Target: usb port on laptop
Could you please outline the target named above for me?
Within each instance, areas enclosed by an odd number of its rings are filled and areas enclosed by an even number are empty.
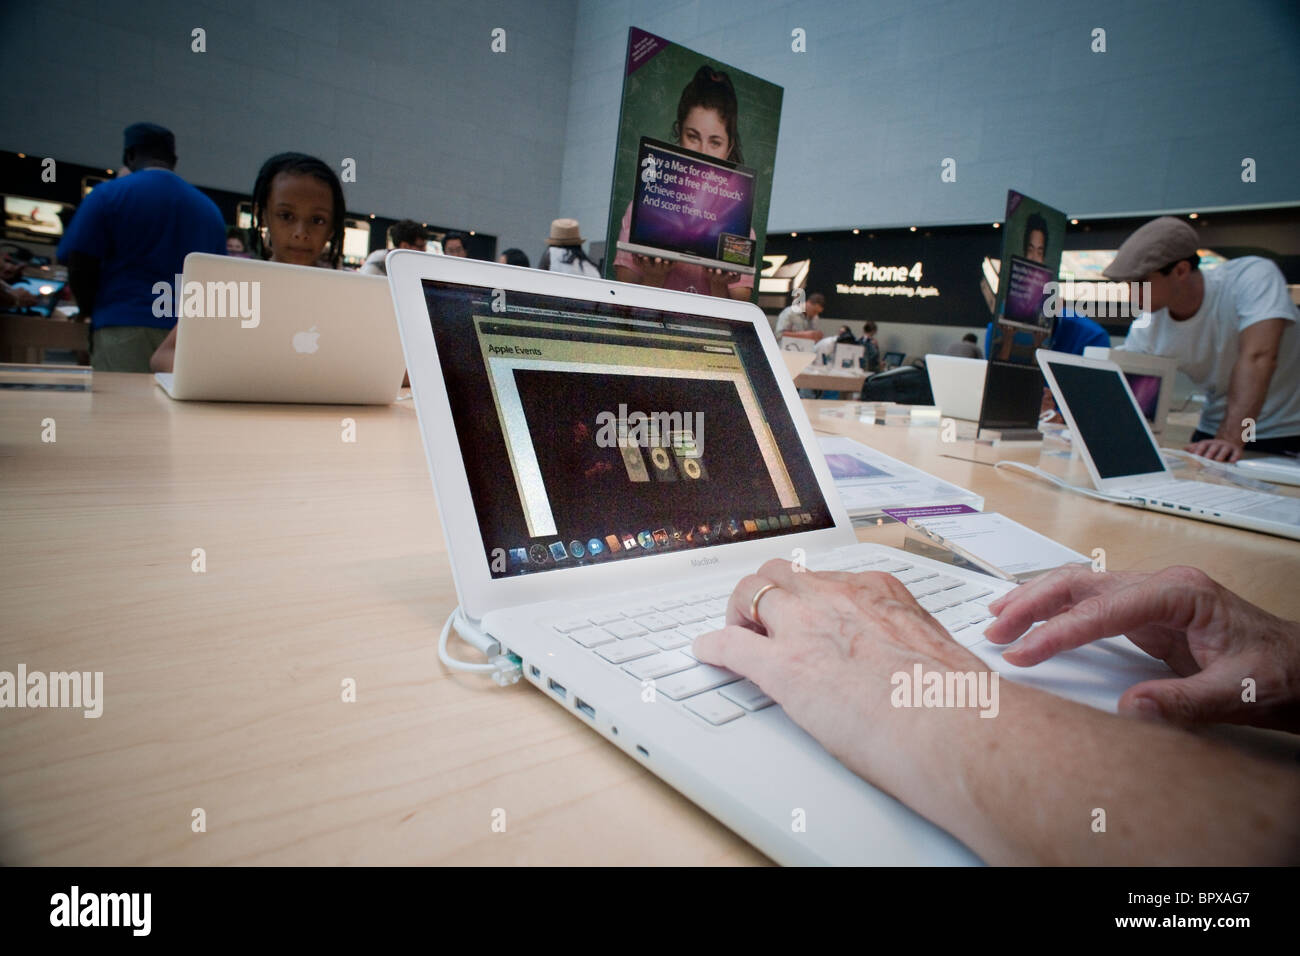
[[[566,691],[565,687],[558,683],[553,679],[548,679],[548,686],[556,695],[562,699],[566,699]]]

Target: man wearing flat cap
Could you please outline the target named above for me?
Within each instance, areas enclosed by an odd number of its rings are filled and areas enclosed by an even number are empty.
[[[225,255],[225,224],[216,203],[172,172],[177,160],[172,131],[151,123],[135,123],[124,131],[123,165],[131,174],[100,185],[83,200],[58,248],[59,260],[69,266],[69,282],[82,315],[91,317],[91,363],[97,371],[149,372],[149,358],[177,321],[168,309],[156,315],[156,282],[172,283],[182,271],[184,256],[193,251]]]
[[[1197,232],[1185,220],[1162,216],[1144,225],[1127,238],[1103,274],[1112,280],[1132,282],[1130,300],[1148,312],[1131,326],[1124,349],[1177,358],[1178,366],[1208,398],[1188,451],[1219,461],[1236,461],[1244,451],[1300,454],[1300,314],[1291,300],[1283,273],[1273,261],[1252,255],[1233,259],[1211,270],[1200,270]],[[1149,284],[1150,301],[1144,301],[1138,283]]]

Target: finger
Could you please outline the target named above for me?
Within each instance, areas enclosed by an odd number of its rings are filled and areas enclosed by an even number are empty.
[[[1240,449],[1235,446],[1231,446],[1228,451],[1228,455],[1226,459],[1229,463],[1234,463],[1240,459],[1242,455],[1242,449]]]
[[[1118,708],[1119,714],[1187,726],[1236,721],[1241,688],[1237,676],[1228,674],[1225,668],[1206,669],[1188,677],[1146,681],[1129,688],[1120,698]]]
[[[761,566],[758,573],[784,589],[800,596],[811,598],[823,595],[833,590],[837,584],[850,583],[857,587],[879,592],[897,599],[897,593],[885,582],[890,582],[910,598],[910,593],[893,577],[879,572],[859,574],[827,571],[815,572],[784,559],[772,559]]]
[[[729,597],[726,615],[727,625],[743,627],[764,634],[772,634],[772,629],[796,623],[805,613],[794,595],[764,574],[760,573],[743,578]],[[754,606],[754,599],[763,588],[768,588],[759,597],[757,610]]]
[[[776,645],[767,638],[740,626],[728,626],[719,630],[705,633],[695,639],[691,650],[701,662],[724,667],[752,680],[761,687],[771,687],[778,652]]]
[[[1066,650],[1082,646],[1098,639],[1122,634],[1129,630],[1156,624],[1182,631],[1195,611],[1197,602],[1186,591],[1162,580],[1162,575],[1155,575],[1151,580],[1115,591],[1086,597],[1068,610],[1052,618],[1026,635],[1020,644],[1003,653],[1004,659],[1015,666],[1029,667]]]
[[[1072,566],[1054,571],[1017,588],[988,606],[997,619],[986,629],[984,637],[993,643],[1004,644],[1015,640],[1025,633],[1034,623],[1046,620],[1066,608],[1110,585],[1119,583],[1117,579],[1100,580],[1101,575],[1081,566]]]
[[[776,583],[758,574],[752,574],[744,577],[738,582],[728,599],[725,615],[726,625],[731,626],[754,627],[748,616],[748,606],[759,589],[769,583]]]

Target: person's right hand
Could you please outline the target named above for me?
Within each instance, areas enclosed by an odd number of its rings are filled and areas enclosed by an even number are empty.
[[[11,290],[11,294],[17,307],[27,308],[37,304],[38,298],[27,290],[18,288]]]
[[[1119,700],[1119,712],[1184,725],[1221,722],[1253,725],[1300,732],[1300,624],[1275,617],[1232,593],[1195,568],[1174,567],[1156,573],[1095,571],[1077,565],[1053,571],[1012,591],[988,607],[997,617],[983,635],[994,644],[1008,644],[1025,634],[1019,645],[1004,652],[1004,659],[1017,666],[1031,666],[1062,652],[1101,638],[1123,634],[1146,653],[1167,663],[1179,678],[1146,681],[1129,688]],[[1254,681],[1254,701],[1245,701],[1247,677]],[[1037,621],[1047,622],[1024,634]]]
[[[634,258],[638,268],[641,272],[643,284],[660,287],[664,285],[668,273],[674,265],[673,261],[656,257],[651,257],[637,254]]]

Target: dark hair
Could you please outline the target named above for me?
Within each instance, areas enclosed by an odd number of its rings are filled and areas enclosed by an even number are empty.
[[[819,293],[813,293],[807,297],[806,304],[819,305],[825,306],[825,298],[823,294]]]
[[[706,64],[701,66],[683,90],[677,108],[677,117],[672,128],[672,139],[680,144],[682,125],[691,110],[698,107],[717,111],[726,128],[730,142],[730,151],[725,159],[738,164],[744,163],[738,127],[738,99],[728,74]]]
[[[319,159],[298,152],[287,152],[274,155],[264,162],[258,174],[253,191],[253,235],[256,254],[263,259],[269,258],[262,236],[270,187],[276,175],[287,173],[313,176],[330,187],[334,205],[330,244],[330,260],[334,269],[339,269],[342,257],[345,214],[345,204],[340,180],[332,168]]]
[[[449,231],[443,237],[441,241],[445,252],[447,244],[453,240],[459,240],[468,254],[469,248],[469,237],[466,233],[459,231]]]
[[[1043,233],[1045,247],[1049,235],[1047,223],[1043,216],[1038,213],[1033,213],[1027,218],[1023,240],[1024,242],[1024,249],[1027,253],[1030,236],[1034,231],[1039,231]]]
[[[526,254],[521,250],[517,248],[511,248],[503,251],[501,255],[505,260],[506,264],[528,268],[530,267],[530,262]]]
[[[389,236],[395,248],[402,242],[413,246],[422,238],[426,238],[425,229],[418,223],[409,219],[403,219],[392,225],[389,230]]]
[[[877,331],[877,324],[873,321],[866,321],[863,328],[864,336],[870,334],[875,334]]]
[[[123,153],[123,165],[134,171],[152,167],[161,167],[174,170],[177,160],[175,153],[167,149],[165,145],[145,142],[125,149]]]
[[[977,336],[973,333],[968,333],[963,336],[962,341],[967,342],[975,343],[978,341]]]
[[[227,240],[234,238],[238,239],[244,246],[246,251],[250,248],[249,238],[244,230],[236,226],[228,226],[226,230],[226,236]]]
[[[1192,271],[1197,271],[1199,267],[1200,256],[1198,251],[1183,259],[1176,260],[1163,267],[1156,270],[1163,275],[1170,275],[1178,263],[1184,261],[1188,262]]]

